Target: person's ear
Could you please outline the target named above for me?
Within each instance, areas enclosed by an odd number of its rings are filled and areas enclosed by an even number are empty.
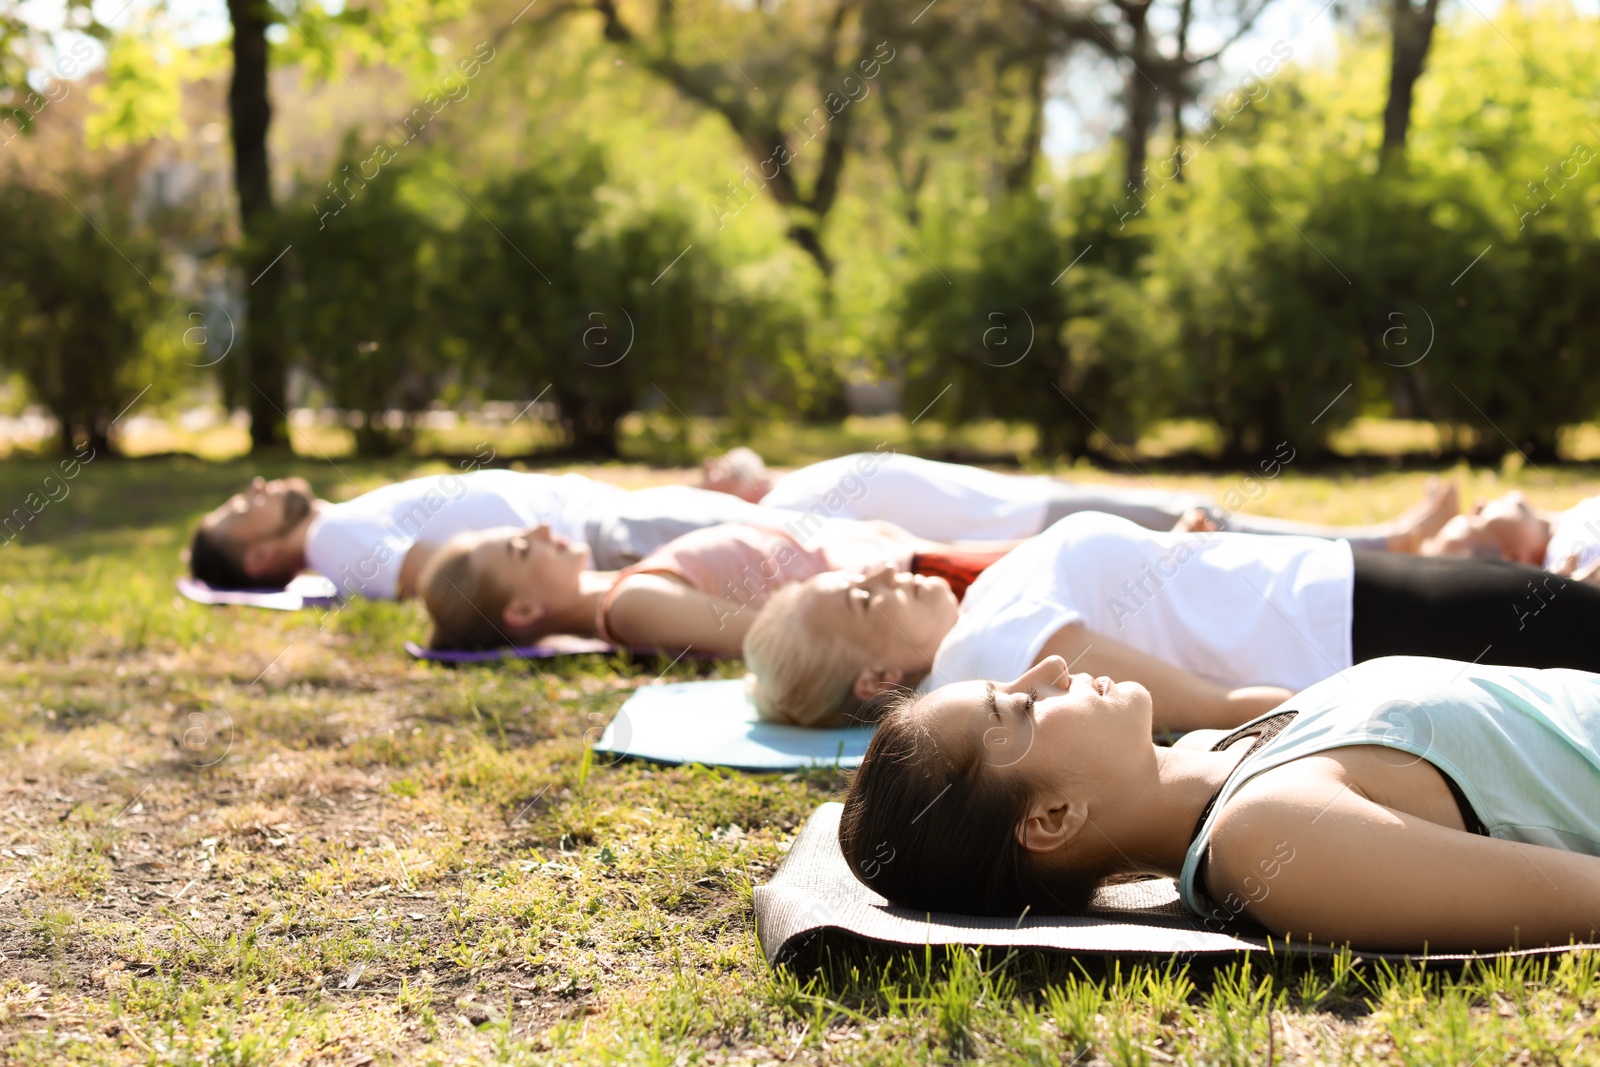
[[[1034,853],[1047,853],[1056,851],[1076,839],[1088,820],[1087,807],[1061,795],[1041,797],[1035,801],[1017,828],[1016,837],[1023,848]]]
[[[881,668],[867,667],[860,671],[852,687],[852,693],[858,700],[866,702],[899,688],[905,676],[904,672],[897,668]]]
[[[285,568],[281,544],[271,541],[260,541],[246,549],[241,560],[241,565],[246,574],[253,578],[263,578],[281,575]]]
[[[544,606],[534,601],[523,598],[515,598],[507,604],[502,613],[502,621],[511,629],[524,629],[532,626],[546,615]]]

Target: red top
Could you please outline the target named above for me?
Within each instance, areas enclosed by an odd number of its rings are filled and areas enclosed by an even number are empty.
[[[967,589],[979,574],[1007,553],[1003,550],[981,552],[949,552],[939,551],[915,553],[912,558],[911,570],[914,574],[931,577],[936,576],[946,578],[958,601],[963,598]]]

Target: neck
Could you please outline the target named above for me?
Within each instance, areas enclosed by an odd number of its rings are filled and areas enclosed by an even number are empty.
[[[1539,527],[1539,540],[1541,558],[1548,547],[1557,521],[1558,512],[1537,508],[1529,508]],[[1543,563],[1542,557],[1538,565]]]
[[[598,632],[596,626],[597,613],[604,598],[618,580],[618,572],[585,570],[579,573],[577,596],[559,607],[550,609],[540,623],[540,630],[545,634],[558,633],[579,636],[596,636]]]
[[[297,570],[302,570],[306,568],[305,548],[309,527],[327,503],[319,499],[313,499],[310,510],[304,519],[285,535],[285,544],[287,551],[291,553]]]
[[[1101,859],[1110,870],[1177,876],[1183,864],[1193,831],[1203,809],[1242,757],[1243,746],[1228,753],[1156,747],[1155,775],[1135,795],[1119,797],[1115,812],[1098,819],[1092,810]]]

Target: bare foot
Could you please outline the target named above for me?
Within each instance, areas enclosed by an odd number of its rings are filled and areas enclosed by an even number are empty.
[[[1217,532],[1220,528],[1205,509],[1196,507],[1184,513],[1173,527],[1174,532],[1196,533],[1205,532]]]
[[[1417,553],[1425,542],[1439,532],[1451,518],[1459,514],[1459,498],[1457,486],[1452,482],[1442,482],[1433,477],[1428,484],[1424,499],[1406,511],[1392,523],[1388,544],[1389,551]]]

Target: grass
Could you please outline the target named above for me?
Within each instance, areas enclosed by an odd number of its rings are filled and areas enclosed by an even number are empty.
[[[1135,967],[1094,974],[1059,958],[919,952],[870,964],[841,958],[810,980],[768,970],[753,935],[751,889],[771,876],[800,822],[845,785],[833,772],[763,776],[596,761],[587,747],[630,689],[652,682],[667,664],[588,657],[549,665],[446,670],[407,661],[397,646],[423,628],[414,605],[358,604],[327,615],[202,608],[172,595],[187,526],[247,476],[244,464],[181,460],[129,462],[96,459],[0,553],[0,752],[0,1060],[8,1063],[341,1064],[389,1063],[892,1064],[973,1060],[1019,1064],[1592,1062],[1600,968],[1593,956],[1495,966],[1452,977],[1333,963],[1310,969]],[[1300,472],[1293,468],[1254,486],[1241,475],[1156,477],[1161,483],[1245,493],[1259,512],[1352,523],[1383,517],[1416,498],[1423,473]],[[1470,499],[1519,485],[1544,504],[1565,505],[1599,489],[1588,470],[1455,471]],[[334,497],[419,469],[418,463],[284,460],[265,473],[301,472]],[[53,469],[46,462],[13,460],[0,467],[0,505],[19,505]],[[599,475],[636,485],[674,475],[616,466]],[[724,675],[738,668],[677,665],[666,676]]]

